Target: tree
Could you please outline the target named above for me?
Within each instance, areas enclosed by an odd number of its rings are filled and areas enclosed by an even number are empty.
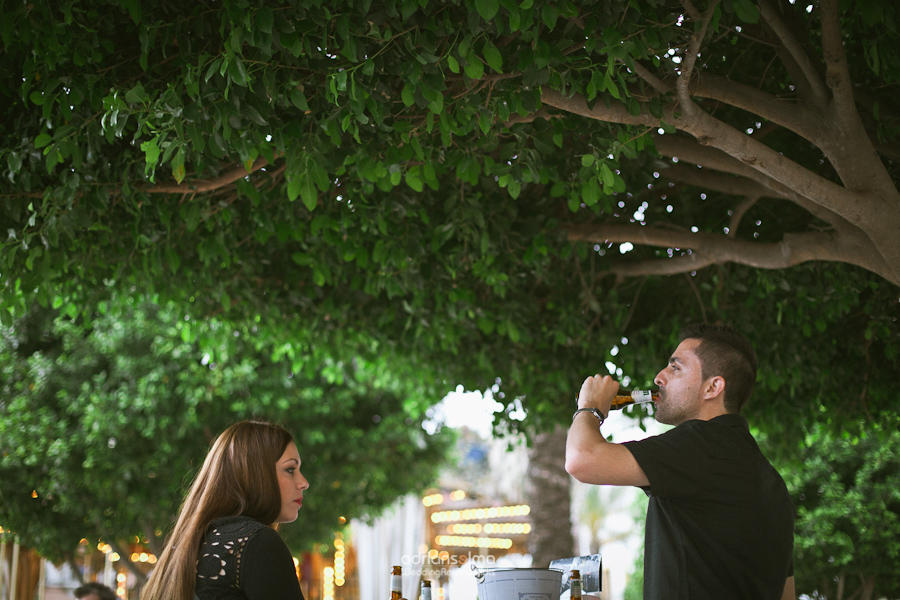
[[[427,436],[421,426],[429,399],[379,375],[380,366],[360,356],[353,363],[320,365],[313,376],[292,370],[289,360],[278,360],[247,331],[217,323],[220,353],[215,360],[181,335],[188,323],[175,307],[137,304],[121,299],[106,305],[88,331],[52,310],[37,309],[3,336],[0,414],[0,521],[24,542],[56,560],[75,550],[81,538],[103,539],[127,558],[127,538],[140,537],[157,552],[177,513],[181,499],[216,434],[238,419],[261,418],[285,424],[295,433],[311,487],[297,523],[284,529],[287,541],[297,550],[329,541],[348,519],[374,516],[398,496],[428,487],[441,465],[449,439],[447,430]]]
[[[900,551],[896,544],[900,531],[900,436],[895,424],[888,428],[872,428],[862,436],[833,436],[819,429],[812,432],[805,441],[805,447],[790,467],[782,470],[798,511],[794,555],[797,591],[818,598],[823,597],[832,600],[888,598],[900,598]]]
[[[72,270],[87,278],[146,267],[153,273],[189,258],[170,243],[203,224],[214,233],[192,247],[203,263],[226,255],[218,228],[241,216],[233,204],[299,198],[310,212],[322,203],[362,201],[377,189],[398,196],[433,189],[464,194],[487,179],[492,195],[510,201],[527,194],[550,194],[573,209],[558,226],[572,240],[639,244],[671,250],[643,254],[662,260],[615,262],[606,268],[620,275],[684,272],[727,261],[779,269],[813,259],[857,264],[898,285],[900,201],[895,181],[897,64],[897,8],[888,2],[860,2],[842,7],[836,0],[806,6],[746,0],[697,8],[692,3],[558,2],[539,6],[494,0],[443,3],[389,2],[322,6],[314,1],[255,6],[236,0],[214,7],[123,1],[111,10],[69,2],[54,10],[23,3],[10,11],[3,27],[4,75],[23,84],[7,91],[6,164],[7,270],[28,294],[39,282]],[[126,248],[138,264],[87,260],[86,253],[124,246],[110,238],[110,228],[131,223],[133,238]],[[365,260],[352,240],[343,247],[344,258]],[[708,194],[709,215],[697,215],[699,192]],[[653,164],[651,148],[678,161]],[[653,184],[649,169],[678,188]],[[295,225],[278,231],[283,238],[302,234]],[[773,209],[786,214],[781,224],[768,217]],[[328,281],[328,273],[313,270],[317,282]],[[174,206],[168,195],[193,199]]]
[[[892,148],[897,65],[895,6],[876,2],[842,9],[832,1],[813,8],[741,1],[695,9],[692,4],[588,2],[534,5],[484,0],[457,3],[391,2],[256,4],[234,0],[211,6],[127,0],[116,4],[16,5],[4,19],[2,73],[22,86],[6,89],[1,151],[8,169],[3,184],[5,320],[24,312],[31,298],[87,320],[111,288],[179,303],[200,320],[214,314],[233,322],[254,321],[302,355],[320,348],[379,340],[381,351],[432,365],[439,377],[484,388],[501,374],[509,400],[528,395],[532,419],[558,421],[563,412],[540,403],[570,389],[585,363],[626,335],[642,341],[656,365],[676,329],[653,333],[653,319],[711,317],[710,302],[760,300],[797,275],[815,305],[839,297],[863,302],[873,286],[872,320],[896,313],[896,204],[892,165],[871,155]],[[784,269],[798,258],[849,262],[878,275],[868,278],[815,266],[764,275],[726,265],[684,278],[647,279],[648,272],[693,271],[727,256],[741,262]],[[799,326],[828,329],[809,309],[797,310]],[[845,83],[852,73],[861,103],[847,104]],[[895,340],[895,320],[876,326],[881,340]],[[828,78],[817,78],[816,56],[828,57]],[[773,250],[784,262],[753,259]],[[765,304],[773,317],[791,306]],[[884,142],[866,141],[863,132],[880,133]],[[847,44],[835,47],[839,25]],[[857,174],[873,189],[860,189]],[[840,305],[844,316],[858,307]]]
[[[741,0],[695,6],[690,2],[597,0],[521,3],[506,0],[253,3],[235,0],[207,4],[125,0],[118,3],[17,4],[3,16],[0,75],[21,85],[1,91],[6,118],[0,124],[4,241],[0,317],[8,324],[36,301],[88,322],[112,289],[174,302],[193,315],[191,336],[205,335],[205,318],[255,324],[276,348],[289,345],[290,360],[313,371],[319,359],[371,350],[422,366],[438,380],[484,389],[500,375],[506,403],[523,402],[535,429],[545,429],[570,417],[571,389],[606,361],[641,383],[649,383],[683,322],[730,320],[749,333],[766,361],[753,414],[789,444],[811,419],[841,427],[847,414],[880,417],[897,407],[889,374],[900,356],[897,315],[898,202],[896,186],[897,8],[887,1],[802,5]]]

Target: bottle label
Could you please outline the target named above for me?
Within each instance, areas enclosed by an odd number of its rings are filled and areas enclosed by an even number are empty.
[[[582,598],[582,580],[572,580],[570,583],[570,597],[574,599],[575,598]]]
[[[635,390],[631,392],[631,397],[634,399],[636,403],[644,403],[652,401],[652,395],[650,391],[644,390]]]
[[[431,588],[422,588],[421,593],[421,600],[432,600],[432,592]]]
[[[398,592],[402,591],[402,575],[391,575],[391,591],[398,591]]]

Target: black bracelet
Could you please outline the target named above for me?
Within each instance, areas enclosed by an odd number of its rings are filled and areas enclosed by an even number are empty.
[[[573,415],[573,422],[577,415],[581,412],[588,412],[592,414],[597,417],[601,426],[605,420],[605,416],[596,408],[590,407],[592,408],[583,408],[577,409]]]

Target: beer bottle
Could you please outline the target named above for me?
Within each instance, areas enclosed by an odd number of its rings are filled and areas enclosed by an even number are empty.
[[[392,566],[391,585],[391,593],[390,600],[402,600],[402,587],[401,566]]]
[[[423,580],[421,583],[421,591],[420,600],[432,600],[432,589],[430,580]]]
[[[610,408],[612,410],[621,409],[627,406],[635,404],[642,404],[652,402],[658,400],[659,396],[658,391],[636,390],[629,392],[620,390],[614,398]]]
[[[573,569],[571,572],[570,583],[570,596],[571,600],[582,600],[582,582],[580,572],[581,571]]]

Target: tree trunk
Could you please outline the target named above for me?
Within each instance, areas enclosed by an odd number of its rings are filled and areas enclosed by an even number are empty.
[[[864,577],[863,578],[861,600],[871,600],[875,597],[874,592],[875,580],[876,578],[873,574],[872,576]]]
[[[558,425],[554,431],[536,435],[532,447],[529,451],[528,481],[526,488],[527,499],[531,509],[532,529],[529,539],[529,550],[533,558],[533,567],[546,568],[552,560],[574,556],[574,542],[570,512],[571,492],[571,480],[565,469],[565,450],[567,430]]]

